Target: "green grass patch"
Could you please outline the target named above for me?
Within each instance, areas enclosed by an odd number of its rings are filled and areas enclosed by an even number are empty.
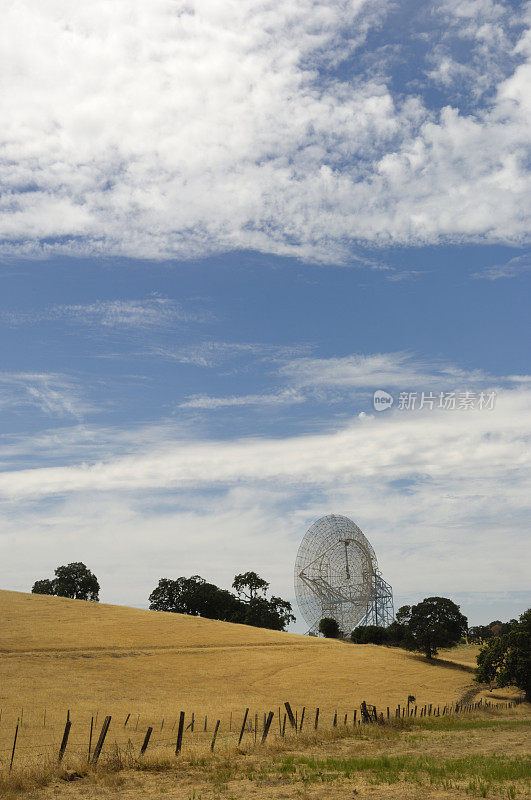
[[[494,717],[477,719],[471,718],[462,718],[449,716],[418,720],[413,722],[413,726],[424,730],[452,731],[467,730],[498,729],[519,729],[531,727],[531,719],[502,719]]]
[[[286,777],[291,776],[310,782],[328,781],[340,778],[352,778],[364,772],[369,779],[376,783],[395,783],[399,781],[440,784],[468,781],[471,785],[487,787],[496,783],[525,780],[531,778],[531,759],[525,756],[509,757],[494,755],[473,754],[465,757],[445,759],[426,756],[389,756],[321,759],[301,757],[289,757],[282,760],[278,766],[278,771]]]

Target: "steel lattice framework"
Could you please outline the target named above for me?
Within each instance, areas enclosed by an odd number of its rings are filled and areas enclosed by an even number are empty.
[[[328,616],[336,619],[342,632],[348,634],[358,625],[376,624],[385,627],[393,621],[394,616],[392,587],[381,578],[375,553],[371,545],[358,526],[346,516],[331,514],[319,519],[309,528],[300,545],[295,562],[295,591],[298,604],[311,632],[317,632],[320,619]]]

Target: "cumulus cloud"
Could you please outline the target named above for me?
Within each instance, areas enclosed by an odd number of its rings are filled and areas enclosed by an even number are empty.
[[[221,4],[208,0],[105,3],[101,0],[82,6],[62,0],[25,0],[6,9],[0,34],[3,53],[0,237],[4,254],[37,256],[54,253],[119,255],[150,258],[190,258],[240,247],[322,261],[348,261],[352,246],[360,242],[373,244],[471,240],[520,242],[529,234],[526,199],[530,188],[524,160],[529,128],[527,44],[520,16],[517,25],[506,3],[445,3],[441,13],[471,30],[481,68],[471,68],[495,77],[484,103],[469,89],[464,103],[458,92],[434,110],[423,100],[423,91],[444,80],[442,59],[456,58],[443,51],[422,86],[394,88],[393,74],[364,72],[361,53],[368,31],[385,24],[388,0],[299,0],[295,2],[234,0]],[[425,43],[426,66],[441,32],[431,24],[417,40]]]

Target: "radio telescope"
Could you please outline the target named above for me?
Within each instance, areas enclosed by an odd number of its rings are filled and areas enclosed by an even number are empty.
[[[346,516],[331,514],[318,519],[309,529],[300,544],[295,563],[295,589],[297,602],[311,634],[317,632],[320,620],[325,617],[332,617],[338,622],[340,631],[348,635],[357,625],[377,625],[385,627],[394,620],[392,587],[381,578],[374,550],[358,526]]]

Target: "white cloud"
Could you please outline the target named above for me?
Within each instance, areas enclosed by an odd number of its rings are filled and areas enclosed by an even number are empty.
[[[4,253],[36,256],[59,252],[78,254],[116,254],[145,258],[193,257],[240,247],[331,262],[348,260],[350,246],[360,241],[374,244],[472,240],[520,242],[528,236],[527,198],[530,188],[523,155],[529,131],[528,67],[520,63],[527,53],[524,36],[515,48],[506,31],[507,7],[500,17],[495,3],[446,4],[445,13],[464,17],[497,60],[514,59],[510,75],[500,70],[488,106],[460,111],[452,102],[438,113],[425,108],[416,93],[393,96],[388,77],[356,74],[355,54],[370,28],[384,23],[387,0],[299,0],[295,2],[235,0],[220,4],[211,0],[118,2],[96,1],[84,6],[61,0],[25,0],[4,10],[1,38],[3,66],[1,235]],[[348,80],[332,77],[334,68],[348,55]],[[439,30],[428,30],[425,46],[430,53]]]
[[[324,358],[300,358],[291,361],[280,368],[280,374],[298,387],[328,387],[385,389],[397,387],[405,391],[419,386],[428,390],[434,390],[440,387],[450,387],[463,390],[480,382],[484,384],[492,379],[480,370],[466,371],[458,368],[451,364],[436,364],[422,360],[410,353],[395,352],[368,355],[354,354],[342,357]]]
[[[271,345],[253,342],[227,342],[211,340],[178,347],[159,346],[148,348],[140,355],[152,355],[170,361],[204,367],[213,367],[224,361],[248,357],[255,358],[264,361],[279,361],[296,357],[306,353],[311,349],[309,345]]]
[[[35,407],[46,416],[59,417],[73,417],[80,420],[90,408],[89,404],[80,395],[79,389],[69,377],[51,373],[26,373],[0,372],[0,409],[13,408],[24,406]]]
[[[275,593],[292,597],[292,566],[298,543],[312,520],[327,512],[346,513],[358,522],[375,547],[384,574],[398,595],[507,592],[526,587],[529,552],[525,523],[529,513],[528,477],[530,465],[531,391],[518,389],[500,392],[494,411],[409,413],[397,411],[359,418],[326,433],[286,438],[214,441],[176,439],[166,427],[146,437],[139,431],[139,446],[127,453],[95,462],[87,458],[84,441],[81,450],[86,464],[4,472],[0,477],[3,514],[4,584],[25,588],[64,560],[86,560],[101,578],[106,600],[141,604],[160,576],[199,573],[226,585],[238,569],[256,568],[271,580]]]
[[[190,408],[214,410],[220,408],[226,407],[253,406],[269,406],[290,405],[306,402],[306,397],[302,394],[294,390],[288,389],[275,393],[255,394],[227,397],[214,397],[206,395],[194,395],[190,397],[185,401],[178,405],[182,408]]]
[[[2,312],[0,316],[4,321],[13,325],[25,324],[29,322],[64,320],[94,327],[117,329],[139,328],[144,329],[164,327],[178,323],[204,320],[205,315],[184,310],[176,301],[167,298],[154,297],[140,300],[123,300],[101,301],[85,304],[57,305],[41,312]]]
[[[512,470],[515,462],[523,466],[529,459],[525,444],[531,392],[522,389],[499,393],[496,411],[432,411],[418,414],[396,411],[379,418],[364,417],[342,429],[332,433],[273,440],[259,439],[228,441],[174,441],[140,455],[125,456],[107,461],[63,467],[29,469],[0,475],[0,494],[6,497],[43,496],[80,491],[144,490],[185,488],[228,484],[241,481],[283,481],[322,484],[350,483],[357,476],[365,478],[391,472],[394,479],[422,472],[426,457],[432,476],[445,475],[452,483],[467,470],[474,474],[474,481],[486,477],[502,463]]]
[[[478,278],[485,278],[491,280],[496,280],[502,278],[513,278],[531,270],[531,253],[526,253],[515,257],[504,263],[486,268],[474,274],[473,277]]]
[[[283,381],[284,387],[268,393],[221,397],[194,395],[181,402],[179,407],[212,410],[220,408],[254,405],[264,406],[287,405],[306,402],[311,400],[323,403],[338,403],[355,394],[371,394],[377,389],[391,390],[401,392],[415,391],[434,392],[447,391],[464,392],[471,389],[484,390],[495,384],[503,386],[531,383],[531,375],[494,377],[480,370],[463,370],[450,363],[437,363],[420,359],[412,353],[396,352],[367,355],[353,354],[342,357],[323,358],[300,355],[295,358],[289,358],[290,350],[283,351],[279,348],[272,359],[282,362],[277,374]],[[197,358],[190,359],[190,363],[211,367],[214,362]],[[252,348],[249,352],[254,354],[267,352]]]

